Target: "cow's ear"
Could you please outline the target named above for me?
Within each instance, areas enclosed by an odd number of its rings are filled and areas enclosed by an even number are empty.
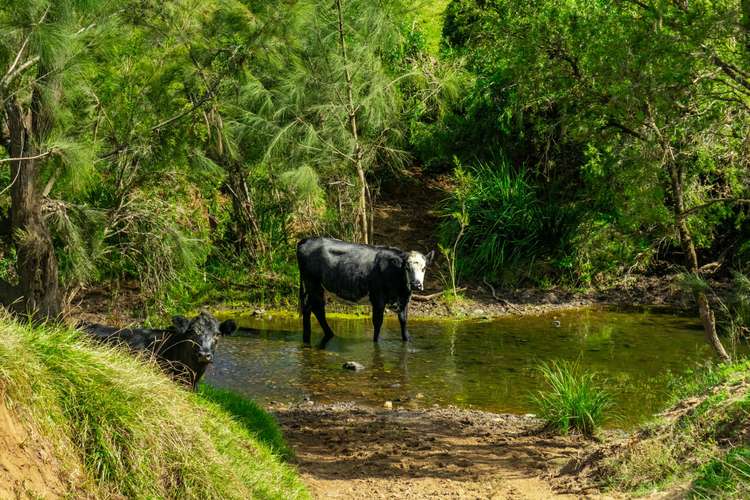
[[[186,333],[189,327],[190,321],[183,316],[177,315],[172,317],[172,323],[174,328],[176,332],[182,334]]]
[[[432,262],[435,255],[435,250],[433,249],[425,256],[426,260],[426,266],[429,266]]]
[[[230,320],[226,320],[220,324],[219,329],[221,335],[230,335],[237,330],[237,325],[234,320],[228,319]]]

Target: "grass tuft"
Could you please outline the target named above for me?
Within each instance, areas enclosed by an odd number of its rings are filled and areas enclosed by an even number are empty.
[[[578,363],[562,362],[543,363],[539,368],[547,387],[531,397],[537,409],[538,415],[546,421],[548,426],[562,433],[567,434],[574,429],[590,437],[601,426],[605,419],[605,414],[611,406],[611,398],[605,391],[598,387],[595,374],[582,371]]]

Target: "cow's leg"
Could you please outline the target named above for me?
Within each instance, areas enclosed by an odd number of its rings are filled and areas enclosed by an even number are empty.
[[[311,341],[311,307],[309,297],[305,290],[305,285],[300,281],[300,307],[302,316],[303,332],[303,344],[309,345]]]
[[[384,312],[385,308],[385,304],[381,301],[377,300],[372,300],[372,320],[374,329],[373,340],[374,342],[378,342],[381,329],[383,322]]]
[[[324,332],[324,337],[323,341],[326,342],[335,335],[327,322],[325,314],[325,305],[324,292],[321,286],[318,289],[309,291],[308,296],[313,314],[314,314]]]
[[[407,330],[408,308],[409,304],[407,300],[407,302],[400,302],[399,305],[398,317],[400,325],[401,331],[402,340],[405,342],[409,341],[410,336]]]

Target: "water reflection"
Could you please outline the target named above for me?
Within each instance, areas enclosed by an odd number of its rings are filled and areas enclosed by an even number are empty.
[[[319,401],[356,401],[380,406],[388,399],[406,405],[452,404],[495,411],[527,412],[532,410],[528,402],[528,394],[540,387],[539,375],[535,369],[539,362],[558,359],[577,360],[604,375],[604,382],[616,398],[616,409],[622,416],[621,425],[629,425],[659,409],[664,401],[669,373],[680,373],[711,355],[703,340],[697,320],[676,315],[647,312],[615,312],[584,310],[548,316],[465,322],[410,322],[412,341],[406,345],[401,341],[397,320],[386,321],[379,345],[372,343],[370,320],[329,320],[337,335],[322,349],[303,347],[299,319],[249,320],[238,336],[222,339],[215,365],[206,378],[209,383],[229,388],[262,401],[298,401],[306,397]],[[341,366],[345,361],[357,361],[367,368],[357,373],[343,370]],[[322,337],[322,331],[313,329],[314,336]]]

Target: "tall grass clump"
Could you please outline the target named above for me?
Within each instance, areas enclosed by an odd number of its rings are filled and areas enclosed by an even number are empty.
[[[5,404],[15,417],[52,445],[60,470],[61,481],[74,496],[101,498],[306,498],[307,494],[294,470],[280,461],[278,448],[266,445],[254,430],[264,427],[228,413],[221,404],[184,389],[162,374],[155,365],[133,358],[120,350],[94,345],[78,331],[56,326],[34,326],[14,321],[3,315],[0,319],[0,403]]]
[[[567,435],[571,430],[576,430],[590,437],[602,425],[606,418],[606,413],[611,407],[611,399],[607,392],[600,388],[596,382],[596,374],[582,371],[578,363],[561,361],[541,364],[538,368],[545,382],[545,388],[532,395],[532,401],[536,407],[538,415],[547,422],[547,426]]]
[[[443,247],[450,247],[459,239],[456,251],[458,272],[477,277],[489,277],[492,282],[515,284],[524,279],[535,276],[534,268],[538,261],[551,262],[556,261],[575,230],[575,222],[564,208],[545,202],[528,172],[523,168],[515,169],[506,160],[502,159],[494,163],[483,163],[465,168],[457,164],[457,187],[450,195],[443,208],[444,220],[439,228]],[[460,219],[454,214],[461,214]]]

